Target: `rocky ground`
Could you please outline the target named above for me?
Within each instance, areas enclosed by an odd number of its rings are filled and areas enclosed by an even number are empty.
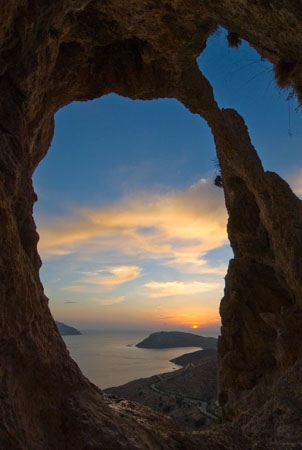
[[[216,423],[220,421],[220,409],[216,406],[217,384],[217,353],[214,351],[206,354],[206,356],[196,360],[195,352],[183,356],[180,358],[186,357],[186,362],[184,366],[178,370],[146,378],[135,380],[121,386],[109,388],[105,390],[106,393],[124,399],[137,402],[149,407],[156,411],[173,418],[176,423],[184,430],[191,430],[206,429],[211,427]],[[195,362],[190,362],[190,357]],[[207,410],[210,415],[205,415]],[[210,416],[211,412],[213,415],[212,419]],[[198,352],[202,355],[203,351]]]

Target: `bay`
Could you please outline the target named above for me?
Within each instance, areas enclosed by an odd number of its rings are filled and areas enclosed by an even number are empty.
[[[185,353],[196,351],[197,347],[189,347],[166,349],[146,349],[138,348],[134,345],[149,336],[150,331],[83,331],[83,335],[66,336],[62,336],[72,357],[76,362],[84,374],[92,382],[102,389],[120,385],[139,378],[149,377],[153,375],[178,369],[180,367],[169,361],[169,360]]]

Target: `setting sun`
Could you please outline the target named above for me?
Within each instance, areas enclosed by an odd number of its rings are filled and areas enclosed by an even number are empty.
[[[198,328],[198,325],[194,324],[195,325],[192,325],[193,330],[194,329]]]

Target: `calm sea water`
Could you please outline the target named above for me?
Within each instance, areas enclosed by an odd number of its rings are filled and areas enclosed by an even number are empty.
[[[170,371],[180,367],[168,361],[185,353],[196,351],[197,347],[189,347],[169,349],[141,349],[134,346],[148,336],[150,332],[98,332],[86,331],[84,334],[76,336],[64,336],[64,340],[73,358],[77,363],[83,372],[91,381],[102,389],[123,384],[138,378],[148,377],[160,373]]]

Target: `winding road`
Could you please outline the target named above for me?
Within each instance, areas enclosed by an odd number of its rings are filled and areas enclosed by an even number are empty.
[[[160,375],[156,375],[159,379],[157,382],[153,383],[150,387],[153,391],[162,395],[177,399],[180,399],[185,402],[197,405],[201,413],[212,420],[216,421],[219,417],[211,413],[207,410],[208,405],[207,402],[203,401],[202,400],[189,397],[186,397],[181,394],[174,394],[167,391],[165,391],[161,389],[156,386],[159,382],[164,380],[164,378]]]

